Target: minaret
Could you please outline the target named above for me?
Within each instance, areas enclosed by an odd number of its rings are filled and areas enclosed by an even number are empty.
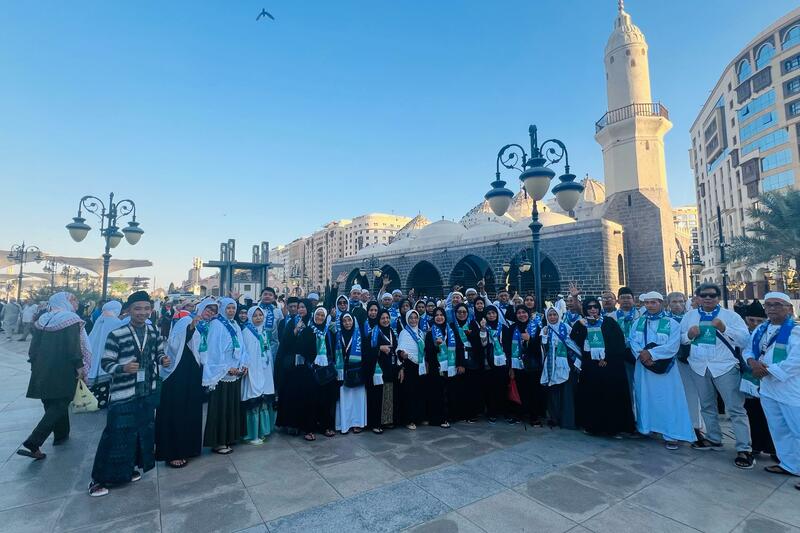
[[[648,47],[644,35],[625,10],[623,1],[619,0],[617,16],[605,49],[605,64],[608,111],[596,124],[595,140],[602,146],[605,173],[606,209],[605,218],[622,224],[624,229],[627,266],[626,283],[636,291],[658,290],[663,292],[678,287],[671,265],[676,247],[672,211],[668,197],[664,148],[664,136],[672,127],[666,108],[652,99],[649,74]]]

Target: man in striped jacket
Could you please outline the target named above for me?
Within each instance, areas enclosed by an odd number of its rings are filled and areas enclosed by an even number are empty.
[[[168,368],[170,360],[163,351],[163,339],[148,319],[152,310],[152,302],[146,291],[137,291],[129,296],[127,303],[131,322],[113,331],[108,335],[101,363],[102,369],[112,377],[106,425],[97,448],[89,491],[89,496],[102,496],[108,494],[108,487],[140,480],[142,473],[154,468],[154,436],[155,431],[154,412],[158,404],[158,364]]]

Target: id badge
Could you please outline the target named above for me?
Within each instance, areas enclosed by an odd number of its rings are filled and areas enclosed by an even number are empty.
[[[145,380],[145,371],[144,369],[140,369],[137,371],[137,375],[136,379],[137,383],[143,383]]]

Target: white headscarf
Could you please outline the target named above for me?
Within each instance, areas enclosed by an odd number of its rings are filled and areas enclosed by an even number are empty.
[[[73,304],[70,300],[71,293],[63,291],[51,295],[48,301],[48,310],[40,316],[36,324],[38,328],[48,331],[56,331],[62,329],[78,322],[83,323],[74,310]]]
[[[87,382],[90,386],[97,380],[102,378],[108,375],[101,369],[100,362],[105,350],[105,344],[109,333],[123,326],[123,321],[118,318],[122,308],[121,302],[113,300],[106,303],[102,306],[102,312],[95,322],[91,332],[88,336],[90,349],[92,356],[91,365],[87,377]]]
[[[412,314],[416,314],[419,319],[419,314],[416,310],[412,309],[405,313],[406,323],[409,325],[403,329],[398,336],[398,344],[397,349],[404,351],[412,362],[419,365],[419,374],[423,376],[426,372],[424,357],[424,353],[421,352],[417,343],[412,336],[411,329],[417,337],[424,340],[423,333],[419,330],[418,326],[413,328],[408,323],[408,319]]]

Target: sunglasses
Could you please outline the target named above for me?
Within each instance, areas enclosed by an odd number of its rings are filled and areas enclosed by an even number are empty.
[[[719,295],[715,293],[705,293],[703,294],[702,294],[697,295],[701,298],[709,298],[711,299],[719,297]]]

